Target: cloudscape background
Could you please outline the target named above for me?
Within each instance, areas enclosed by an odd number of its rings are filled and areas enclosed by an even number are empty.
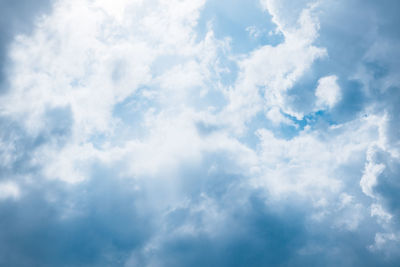
[[[0,0],[0,266],[366,266],[400,266],[400,15],[400,2],[393,0],[217,0]]]

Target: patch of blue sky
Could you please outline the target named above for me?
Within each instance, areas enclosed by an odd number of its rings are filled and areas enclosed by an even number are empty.
[[[321,125],[321,123],[322,123],[328,126],[336,125],[337,123],[332,117],[331,113],[329,111],[323,110],[317,110],[319,111],[312,112],[306,115],[300,120],[296,119],[296,118],[286,114],[284,114],[284,116],[290,119],[296,126],[288,125],[284,125],[283,129],[288,128],[288,130],[284,131],[285,130],[281,131],[287,135],[285,136],[291,138],[297,135],[307,127],[311,129],[313,129]]]
[[[223,71],[219,72],[216,77],[213,77],[218,80],[215,82],[209,83],[209,86],[214,88],[219,85],[219,83],[224,86],[231,86],[235,83],[238,76],[239,68],[237,63],[234,59],[226,57],[226,56],[221,53],[220,52],[219,63],[221,64],[221,68],[223,68]]]
[[[209,84],[207,84],[203,87],[199,87],[194,90],[194,93],[189,95],[188,103],[196,110],[207,110],[213,113],[221,112],[228,103],[227,99],[221,90],[217,87],[213,87],[212,82]]]
[[[110,141],[108,135],[104,133],[96,133],[98,132],[94,133],[89,137],[89,141],[93,146],[93,147],[97,149],[101,149],[102,147],[105,143]]]
[[[156,102],[151,100],[149,95],[147,93],[151,93],[152,90],[148,87],[141,87],[121,102],[117,103],[114,107],[113,112],[113,116],[121,119],[125,124],[132,125],[136,124],[138,122],[142,121],[143,117],[145,111],[149,110],[151,108],[156,108]]]
[[[268,120],[263,112],[259,112],[246,125],[247,128],[245,134],[239,138],[239,141],[244,144],[253,149],[255,149],[260,142],[259,136],[257,134],[257,130],[262,129],[268,129],[272,127],[272,123]]]
[[[200,38],[204,36],[208,29],[210,22],[216,37],[220,39],[228,37],[231,41],[232,52],[236,54],[241,54],[248,53],[258,47],[265,45],[276,45],[283,42],[283,36],[279,33],[275,33],[276,25],[271,21],[271,17],[267,12],[263,12],[259,1],[255,0],[244,1],[234,0],[222,0],[218,1],[208,1],[205,5],[197,27],[197,31]]]
[[[257,131],[261,129],[265,129],[269,130],[273,132],[275,137],[283,139],[288,140],[292,139],[299,135],[307,127],[312,130],[323,127],[328,127],[337,124],[332,117],[332,115],[330,112],[323,110],[319,110],[314,112],[307,114],[300,120],[295,117],[282,113],[284,117],[290,120],[290,124],[286,123],[282,123],[276,124],[267,119],[264,113],[260,112],[246,125],[247,129],[246,134],[242,136],[239,140],[246,145],[255,150],[260,142]]]
[[[183,56],[179,56],[175,54],[164,54],[157,57],[151,66],[151,72],[153,76],[157,76],[164,73],[164,72],[169,70],[175,66],[185,63],[187,59]]]
[[[97,133],[92,135],[89,140],[96,147],[101,147],[106,142],[117,145],[121,141],[136,138],[141,138],[145,137],[147,133],[143,123],[147,112],[157,112],[159,109],[158,104],[154,101],[152,101],[146,93],[152,91],[147,87],[140,87],[137,91],[114,106],[112,113],[112,115],[116,120],[112,134],[108,133]]]

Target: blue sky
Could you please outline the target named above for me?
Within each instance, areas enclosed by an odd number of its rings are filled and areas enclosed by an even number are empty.
[[[0,259],[0,266],[347,266],[398,266],[400,252],[400,67],[399,1],[314,0],[233,0],[72,0],[10,1],[0,1]]]

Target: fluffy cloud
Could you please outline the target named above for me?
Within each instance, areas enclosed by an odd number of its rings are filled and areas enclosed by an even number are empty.
[[[329,76],[321,78],[318,82],[318,86],[316,90],[315,94],[317,98],[317,106],[321,108],[332,108],[340,99],[341,98],[340,93],[340,88],[337,84],[337,77],[335,76]]]
[[[317,47],[312,44],[317,37],[317,33],[319,25],[317,20],[313,13],[313,7],[306,8],[299,14],[296,26],[286,25],[279,16],[277,10],[269,5],[265,6],[272,15],[274,21],[277,25],[277,30],[281,32],[285,38],[283,43],[276,46],[266,45],[252,52],[249,56],[238,63],[241,71],[239,72],[235,87],[229,93],[230,102],[227,111],[231,115],[224,115],[231,118],[236,127],[241,127],[240,122],[244,123],[249,120],[259,112],[265,110],[269,118],[273,117],[272,121],[281,122],[287,122],[284,117],[279,115],[280,112],[297,118],[302,120],[303,114],[293,110],[287,100],[287,91],[292,88],[295,83],[310,67],[315,60],[324,56],[327,52],[322,48]]]
[[[400,239],[399,218],[399,116],[398,63],[388,53],[397,53],[396,16],[393,12],[395,1],[381,3],[353,1],[280,1],[270,0],[213,4],[209,1],[108,1],[99,0],[69,1],[58,0],[50,6],[38,4],[24,20],[15,19],[0,23],[0,63],[6,69],[0,104],[0,207],[1,227],[6,230],[0,236],[0,266],[99,266],[110,265],[133,266],[396,266]],[[244,19],[239,24],[234,17],[249,10],[270,24]],[[28,31],[10,27],[19,21],[26,23]],[[20,5],[6,2],[0,5],[15,8]],[[22,0],[18,14],[25,14]],[[247,31],[254,37],[244,41]],[[361,15],[348,11],[356,8]],[[210,12],[217,16],[210,20]]]

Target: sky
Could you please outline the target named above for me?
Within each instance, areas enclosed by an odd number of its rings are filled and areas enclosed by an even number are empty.
[[[400,266],[400,49],[400,2],[394,0],[84,0],[0,0],[0,229],[0,266],[149,266],[153,267],[174,266]]]

